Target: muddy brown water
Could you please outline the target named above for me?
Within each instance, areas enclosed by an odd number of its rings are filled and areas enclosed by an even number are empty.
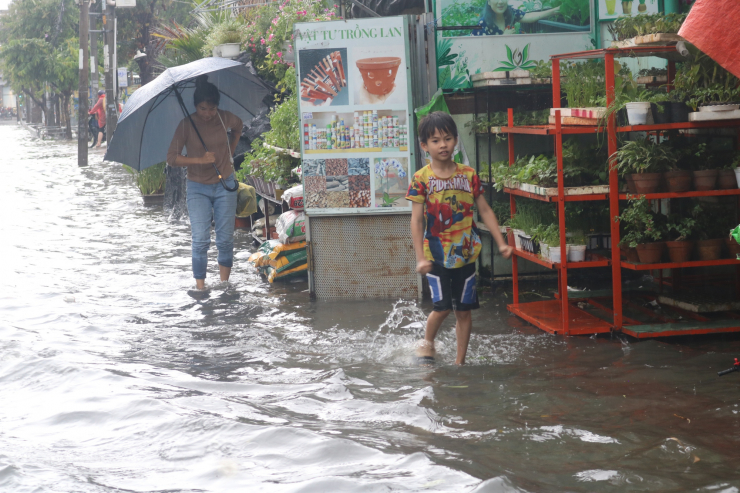
[[[38,142],[20,127],[1,126],[0,141],[5,157],[0,172],[2,251],[0,301],[0,492],[233,492],[347,492],[430,491],[461,492],[558,491],[738,491],[740,374],[716,377],[740,352],[740,343],[734,337],[638,342],[629,339],[549,336],[506,314],[507,289],[483,293],[483,308],[476,312],[468,366],[454,367],[454,330],[449,322],[440,337],[440,364],[431,370],[410,365],[410,354],[430,305],[399,301],[310,302],[303,282],[269,286],[245,262],[251,248],[245,233],[236,234],[236,266],[230,287],[217,286],[204,301],[186,295],[191,284],[188,223],[167,221],[159,207],[145,208],[128,175],[116,164],[101,162],[101,154],[91,154],[91,167],[77,169],[75,144]],[[215,273],[212,255],[209,276]]]

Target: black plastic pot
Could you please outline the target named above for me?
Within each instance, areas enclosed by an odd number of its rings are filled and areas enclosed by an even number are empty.
[[[671,118],[673,123],[688,122],[690,109],[689,106],[682,102],[671,102]]]
[[[671,106],[672,106],[670,102],[660,102],[658,103],[651,103],[651,109],[653,117],[654,122],[656,125],[661,124],[665,124],[672,123],[672,113]]]
[[[626,126],[629,124],[628,120],[628,116],[626,108],[620,108],[616,113],[616,123],[618,127]]]

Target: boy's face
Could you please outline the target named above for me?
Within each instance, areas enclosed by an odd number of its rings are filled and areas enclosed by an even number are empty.
[[[430,137],[428,139],[426,143],[420,143],[421,148],[425,151],[429,153],[433,161],[442,162],[451,161],[453,152],[457,142],[457,138],[452,135],[440,130],[435,130],[435,133]]]

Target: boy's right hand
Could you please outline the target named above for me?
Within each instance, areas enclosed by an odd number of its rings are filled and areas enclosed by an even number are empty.
[[[420,274],[424,275],[432,271],[432,262],[428,260],[424,259],[426,260],[421,260],[417,261],[416,272]]]

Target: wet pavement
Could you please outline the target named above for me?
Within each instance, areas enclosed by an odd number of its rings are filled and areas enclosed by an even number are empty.
[[[102,153],[91,153],[89,168],[77,169],[75,143],[35,142],[23,128],[2,126],[0,140],[6,158],[0,169],[2,252],[0,300],[0,492],[220,492],[243,491],[289,492],[402,491],[488,492],[531,491],[739,491],[740,374],[716,377],[740,352],[740,340],[734,336],[639,342],[620,337],[551,337],[507,314],[508,287],[482,293],[483,308],[475,313],[468,366],[454,367],[454,330],[451,321],[442,329],[439,366],[427,370],[410,365],[413,342],[420,338],[427,303],[393,301],[310,302],[304,282],[268,285],[246,262],[251,246],[245,233],[237,232],[235,269],[230,287],[216,287],[207,300],[194,300],[186,294],[192,285],[188,223],[167,221],[160,207],[145,207],[131,179],[118,164],[102,163]],[[208,279],[217,273],[212,253]]]

